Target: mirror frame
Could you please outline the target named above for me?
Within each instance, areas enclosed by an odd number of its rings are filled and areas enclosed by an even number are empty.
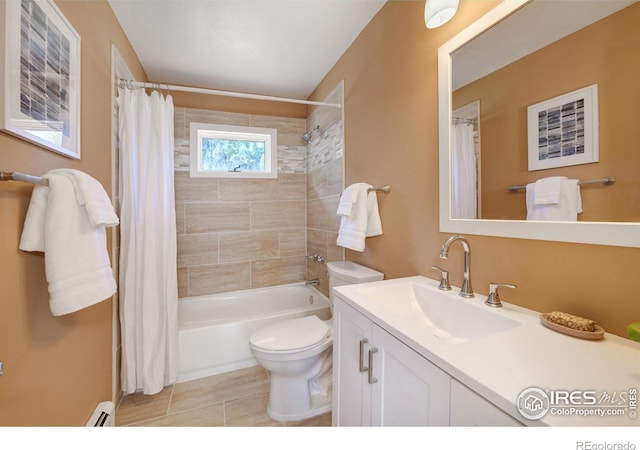
[[[445,232],[502,237],[580,243],[630,247],[640,247],[640,223],[632,222],[552,222],[519,220],[451,219],[451,162],[452,84],[452,54],[462,46],[529,3],[534,0],[505,0],[455,36],[438,49],[439,151],[440,231]]]

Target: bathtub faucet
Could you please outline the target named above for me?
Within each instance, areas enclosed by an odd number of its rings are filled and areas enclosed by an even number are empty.
[[[306,257],[310,260],[317,263],[324,263],[325,261],[325,257],[317,254],[315,254]]]
[[[305,285],[309,286],[307,285],[319,286],[320,282],[319,278],[314,278],[316,279],[307,280],[305,283]]]

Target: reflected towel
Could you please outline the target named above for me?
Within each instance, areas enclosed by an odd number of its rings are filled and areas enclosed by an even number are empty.
[[[561,192],[559,202],[555,204],[535,204],[535,197],[536,183],[527,183],[526,190],[527,220],[556,221],[577,221],[577,215],[582,212],[582,206],[580,189],[578,180],[574,179],[566,179],[561,181]]]
[[[43,251],[45,258],[45,271],[50,297],[50,308],[54,316],[71,313],[109,298],[116,292],[116,284],[111,267],[106,244],[105,226],[94,226],[91,222],[86,207],[78,202],[78,194],[71,179],[66,175],[50,171],[42,177],[50,182],[48,186],[36,185],[34,190],[26,217],[19,248],[25,251]],[[104,211],[100,214],[105,218],[113,216],[110,211]]]
[[[568,178],[561,176],[557,176],[555,177],[549,177],[537,180],[535,183],[535,189],[534,204],[539,205],[558,204],[560,201],[562,186],[562,182]]]

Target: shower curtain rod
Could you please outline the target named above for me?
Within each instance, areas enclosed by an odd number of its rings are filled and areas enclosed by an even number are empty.
[[[228,91],[210,89],[178,85],[172,85],[164,83],[145,82],[141,82],[133,80],[119,79],[119,82],[126,86],[138,87],[156,89],[166,89],[170,91],[190,92],[203,94],[242,98],[260,100],[281,102],[302,104],[318,106],[327,106],[337,108],[341,108],[341,104],[337,103],[330,103],[280,97],[256,94]]]

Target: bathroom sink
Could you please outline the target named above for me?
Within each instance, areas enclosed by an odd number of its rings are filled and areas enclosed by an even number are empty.
[[[453,298],[449,295],[443,295],[431,286],[414,283],[412,287],[414,301],[427,319],[431,322],[436,330],[434,335],[445,340],[458,341],[468,341],[504,331],[520,326],[521,322],[501,314],[481,304],[460,298]]]
[[[457,289],[450,291],[440,291],[432,280],[421,277],[412,277],[405,280],[390,280],[379,284],[375,287],[362,288],[360,292],[369,304],[375,302],[377,307],[388,311],[398,318],[410,322],[444,342],[457,343],[473,340],[509,330],[521,326],[522,322],[508,316],[505,312],[484,306],[485,297],[481,296],[471,299],[463,299],[457,295]]]

